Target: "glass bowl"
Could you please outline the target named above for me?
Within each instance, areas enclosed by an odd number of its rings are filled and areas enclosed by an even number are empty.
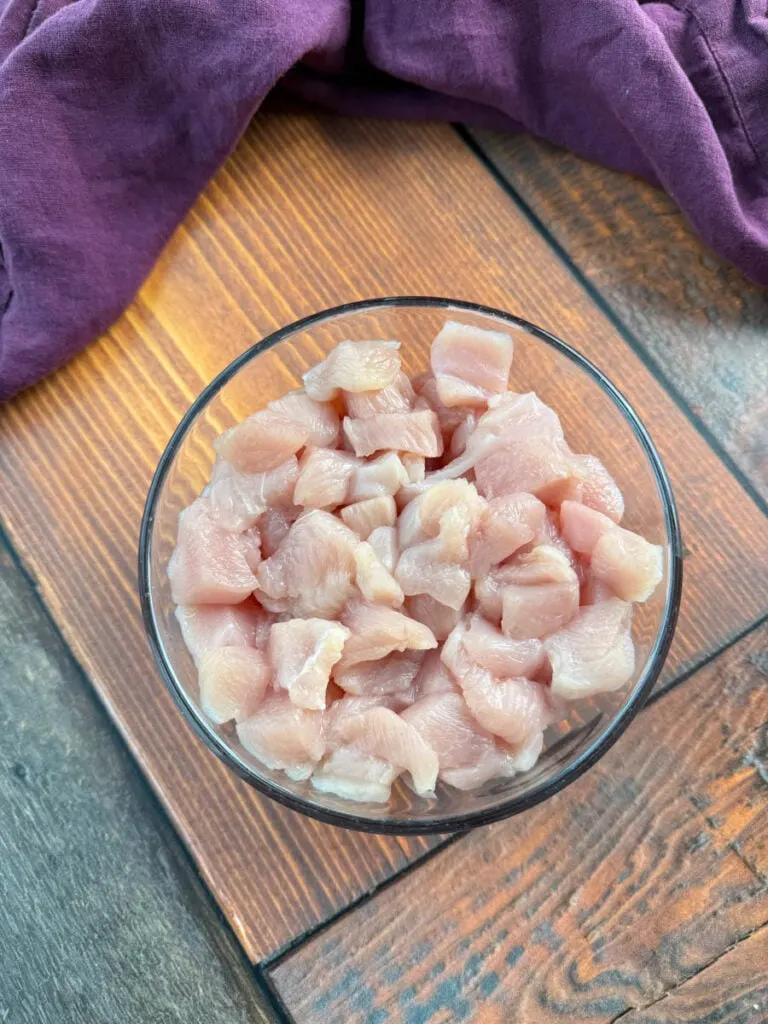
[[[266,795],[295,810],[335,825],[373,832],[403,834],[452,832],[495,821],[527,809],[557,792],[595,763],[623,733],[648,695],[663,665],[675,628],[681,585],[681,543],[677,515],[668,477],[649,434],[628,402],[599,369],[561,340],[520,318],[472,303],[437,298],[399,297],[351,303],[313,315],[275,332],[234,360],[197,398],[171,437],[152,481],[142,521],[139,552],[140,595],[147,634],[162,677],[189,724],[213,752],[244,780]],[[404,369],[411,376],[427,368],[430,342],[447,318],[476,326],[512,332],[516,344],[510,385],[517,391],[534,390],[559,413],[572,450],[597,455],[605,463],[625,494],[626,510],[623,524],[664,548],[664,577],[651,600],[635,609],[633,632],[637,654],[636,675],[623,690],[572,704],[566,716],[547,730],[544,751],[534,769],[511,778],[494,780],[475,791],[461,792],[439,784],[435,799],[418,798],[403,782],[397,782],[388,805],[352,803],[314,790],[309,782],[291,782],[282,772],[265,769],[240,744],[231,725],[216,726],[205,717],[199,705],[196,672],[175,617],[166,568],[174,546],[179,512],[199,494],[210,474],[214,456],[213,439],[225,429],[301,383],[301,375],[343,339],[398,338]]]

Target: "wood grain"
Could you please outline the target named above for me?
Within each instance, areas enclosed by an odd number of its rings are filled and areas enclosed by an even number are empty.
[[[274,1019],[234,938],[223,923],[137,769],[29,585],[0,543],[0,780],[0,1020],[12,1024],[76,1024],[183,1021],[187,1024],[263,1024]]]
[[[761,928],[693,978],[644,1010],[633,1011],[621,1017],[622,1024],[760,1024],[768,1019],[768,928]]]
[[[726,950],[768,921],[768,881],[760,878],[728,840],[726,828],[705,806],[710,790],[741,778],[756,726],[768,717],[768,689],[750,659],[768,646],[768,628],[760,628],[640,714],[628,736],[575,785],[530,812],[465,837],[383,893],[342,918],[275,968],[271,976],[282,998],[299,1024],[332,1020],[361,1022],[396,1020],[434,1024],[462,1021],[538,1023],[575,1020],[607,1024],[630,1008],[643,1009],[720,957]],[[764,807],[768,788],[759,777],[755,783]]]
[[[383,881],[427,849],[426,841],[370,838],[326,828],[279,809],[231,777],[186,730],[150,661],[139,616],[135,569],[139,519],[150,477],[168,437],[192,398],[232,357],[279,325],[324,306],[377,293],[446,293],[511,309],[563,335],[612,374],[651,428],[677,488],[688,550],[686,591],[678,634],[665,676],[667,681],[739,632],[765,609],[768,524],[674,404],[458,136],[446,126],[377,124],[283,115],[257,121],[172,240],[134,304],[105,337],[56,375],[0,410],[1,511],[6,527],[66,637],[147,773],[247,952],[255,961],[273,953]]]
[[[601,168],[544,142],[527,137],[477,131],[472,134],[487,156],[568,253],[569,258],[604,299],[731,456],[764,498],[768,499],[768,291],[751,283],[698,241],[671,197],[636,178]]]

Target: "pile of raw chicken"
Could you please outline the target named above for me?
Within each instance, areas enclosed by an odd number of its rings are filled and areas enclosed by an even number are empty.
[[[534,394],[507,390],[514,345],[509,335],[448,321],[431,344],[431,371],[411,380],[401,371],[398,341],[344,341],[304,376],[304,387],[271,403],[216,439],[217,460],[208,487],[180,517],[177,545],[168,570],[182,634],[199,671],[200,706],[214,724],[233,723],[242,746],[265,766],[349,800],[385,802],[398,775],[421,796],[432,795],[438,781],[465,790],[532,768],[542,750],[544,729],[561,714],[564,702],[619,688],[633,677],[632,602],[646,601],[662,578],[662,549],[621,527],[623,495],[599,459],[570,451],[557,415]]]

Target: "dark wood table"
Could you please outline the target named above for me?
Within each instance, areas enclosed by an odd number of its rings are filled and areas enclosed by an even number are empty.
[[[64,369],[0,410],[0,511],[5,531],[0,562],[0,1016],[1,1023],[270,1021],[444,1024],[451,1022],[755,1022],[768,1020],[768,298],[698,244],[669,199],[636,180],[606,172],[538,142],[443,126],[357,122],[292,111],[259,118],[176,233],[133,305],[105,336]],[[136,590],[136,543],[146,488],[165,442],[192,398],[235,355],[276,327],[319,308],[358,298],[399,293],[450,295],[509,309],[562,335],[609,373],[647,422],[673,480],[684,530],[686,579],[679,629],[665,670],[648,705],[619,744],[588,774],[549,802],[506,822],[459,837],[385,838],[335,830],[276,807],[233,778],[184,727],[155,670],[144,638]]]

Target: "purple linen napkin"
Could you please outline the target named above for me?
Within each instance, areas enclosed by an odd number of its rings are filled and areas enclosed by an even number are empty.
[[[459,120],[532,132],[605,165],[643,175],[668,190],[705,241],[759,283],[768,284],[768,20],[764,0],[682,0],[645,3],[629,0],[279,0],[0,0],[0,400],[8,397],[63,363],[108,326],[128,304],[176,225],[233,147],[266,94],[276,85],[343,113]]]

